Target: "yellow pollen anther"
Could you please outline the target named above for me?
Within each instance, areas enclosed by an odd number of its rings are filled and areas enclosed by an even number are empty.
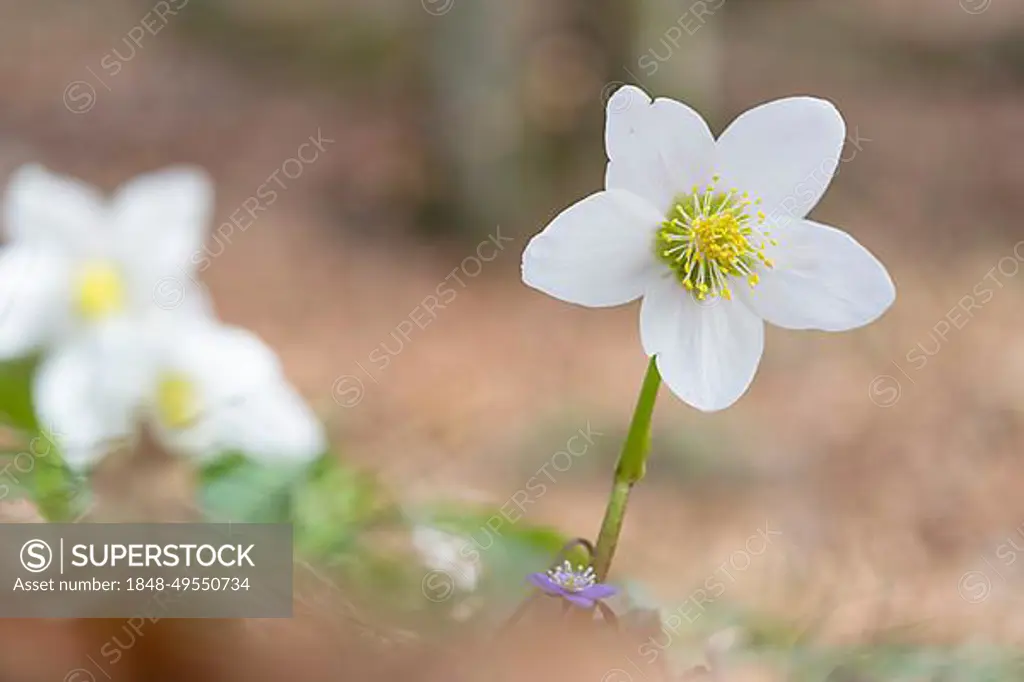
[[[661,224],[655,239],[655,255],[672,269],[681,285],[699,301],[720,296],[729,301],[733,297],[729,279],[740,279],[752,287],[759,283],[758,268],[774,266],[765,253],[767,244],[778,245],[774,240],[768,240],[759,226],[766,220],[765,214],[759,211],[754,219],[747,211],[747,206],[761,204],[760,199],[752,202],[747,193],[734,189],[726,193],[715,188],[721,178],[714,176],[712,184],[702,189],[696,186],[690,194],[676,197],[667,217]]]
[[[186,427],[194,422],[199,413],[199,406],[194,383],[187,377],[179,373],[164,373],[158,382],[156,394],[156,408],[159,419],[169,428],[178,429]]]
[[[89,321],[97,321],[107,317],[123,309],[124,303],[124,293],[122,277],[114,266],[106,262],[92,262],[84,265],[77,275],[74,286],[75,306],[80,316]]]

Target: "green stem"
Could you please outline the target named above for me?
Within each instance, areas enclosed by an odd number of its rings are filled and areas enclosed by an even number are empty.
[[[593,567],[599,582],[606,578],[616,549],[623,524],[630,493],[634,485],[643,478],[650,444],[650,427],[655,403],[661,383],[661,377],[656,366],[655,358],[651,357],[630,426],[617,463],[612,489],[596,545]]]

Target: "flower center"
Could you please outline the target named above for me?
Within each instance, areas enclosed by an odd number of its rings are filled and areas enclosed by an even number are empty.
[[[74,301],[78,314],[87,321],[93,322],[106,318],[124,308],[124,291],[122,277],[118,270],[109,262],[95,261],[84,265],[78,272],[74,288]]]
[[[579,592],[589,587],[593,586],[596,582],[596,577],[593,568],[588,566],[578,565],[575,570],[567,559],[562,565],[548,571],[548,576],[557,584],[568,592]]]
[[[199,413],[199,403],[194,384],[189,378],[179,373],[169,372],[162,375],[158,382],[156,394],[156,408],[159,419],[169,428],[178,429],[185,428],[194,422]]]
[[[735,189],[725,193],[715,188],[720,178],[716,175],[711,183],[702,191],[695,185],[691,193],[678,196],[656,234],[655,245],[657,257],[672,269],[682,286],[701,301],[718,296],[731,300],[730,280],[737,278],[744,279],[752,289],[758,282],[757,266],[772,268],[774,264],[765,254],[766,243],[778,245],[762,227],[766,219],[763,212],[757,211],[755,220],[748,212],[748,207],[760,204],[760,199],[753,203],[746,193],[741,194]]]

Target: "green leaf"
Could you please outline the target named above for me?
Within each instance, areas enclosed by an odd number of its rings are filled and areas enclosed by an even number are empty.
[[[26,448],[21,452],[8,454],[10,460],[4,463],[4,487],[15,488],[15,494],[32,500],[46,519],[52,522],[68,521],[78,518],[89,503],[88,487],[84,481],[72,473],[58,450],[51,433],[46,433],[36,418],[32,397],[32,378],[39,364],[38,355],[0,363],[0,421],[24,433],[28,440]]]
[[[70,470],[50,436],[40,433],[27,440],[21,451],[0,453],[0,500],[12,495],[14,499],[30,499],[47,520],[53,522],[64,522],[78,519],[90,503],[89,491],[86,481]]]
[[[51,450],[47,455],[37,458],[31,482],[34,501],[45,517],[52,522],[68,521],[79,518],[88,508],[91,500],[89,488],[86,481],[72,473],[58,452],[55,445],[51,444]]]
[[[342,465],[336,455],[328,455],[316,463],[306,484],[297,498],[295,509],[296,543],[301,553],[314,557],[327,559],[356,552],[363,534],[403,521],[402,515],[374,476]]]
[[[39,426],[34,412],[31,394],[32,377],[38,364],[38,357],[32,357],[0,363],[0,417],[6,424],[28,433],[35,433],[39,431]]]
[[[307,475],[307,470],[290,465],[272,465],[247,459],[242,455],[235,453],[219,457],[202,468],[199,475],[200,483],[199,498],[203,511],[211,520],[256,523],[285,523],[291,520],[294,495],[297,487]]]

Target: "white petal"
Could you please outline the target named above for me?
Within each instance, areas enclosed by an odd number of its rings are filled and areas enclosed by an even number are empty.
[[[764,338],[763,322],[740,302],[716,300],[700,304],[670,277],[666,277],[653,286],[644,296],[641,313],[641,332],[643,344],[648,355],[657,355],[657,366],[666,385],[683,401],[703,411],[721,410],[733,404],[749,388],[763,352]]]
[[[202,248],[213,209],[213,185],[208,175],[202,169],[180,166],[142,175],[126,183],[116,192],[111,205],[114,236],[114,246],[128,270],[133,290],[147,302],[152,298],[155,287],[168,278],[187,280],[202,259]]]
[[[817,203],[830,183],[840,160],[845,136],[845,123],[835,106],[824,100],[806,97],[794,97],[770,102],[745,112],[729,126],[718,141],[716,152],[716,170],[722,177],[722,186],[727,189],[736,188],[764,201],[761,208],[769,217],[768,224],[775,228],[805,217]]]
[[[68,293],[68,272],[64,258],[45,247],[36,245],[14,244],[0,251],[0,359],[8,359],[27,355],[54,341],[70,324]]]
[[[189,318],[215,318],[216,314],[214,304],[208,288],[202,280],[192,277],[180,271],[177,275],[167,275],[156,280],[150,289],[135,289],[132,293],[138,306],[135,310],[138,314],[151,315],[171,324],[176,324],[180,321],[187,322]]]
[[[465,539],[443,531],[427,526],[416,526],[413,532],[413,545],[426,566],[442,570],[451,565],[459,559],[460,551],[468,543]]]
[[[445,572],[461,591],[472,592],[476,587],[481,569],[478,561],[464,555],[464,551],[470,542],[465,538],[427,526],[417,526],[413,533],[414,545],[426,567],[433,570]]]
[[[242,329],[206,324],[197,326],[175,339],[175,345],[163,363],[163,369],[187,375],[197,386],[202,412],[197,423],[183,430],[172,431],[160,426],[158,431],[172,446],[196,457],[205,458],[231,451],[238,451],[256,458],[310,460],[322,454],[327,446],[323,428],[312,411],[283,377],[279,362],[273,352],[254,335]]]
[[[789,329],[814,329],[826,331],[842,331],[862,326],[875,320],[889,308],[895,299],[895,287],[886,269],[878,259],[848,234],[835,228],[808,220],[801,220],[778,233],[779,246],[774,250],[775,266],[774,270],[761,270],[761,282],[745,295],[756,312],[768,322]]]
[[[111,325],[80,336],[58,347],[43,360],[34,377],[33,398],[36,411],[42,426],[52,433],[72,468],[85,468],[97,461],[118,441],[133,434],[144,391],[151,381],[143,350],[129,328]]]
[[[18,168],[9,179],[4,200],[5,232],[11,240],[41,243],[62,250],[73,249],[93,241],[104,217],[104,199],[97,190],[77,180],[52,173],[36,163]]]
[[[452,535],[429,526],[416,525],[413,530],[412,538],[414,547],[427,564],[434,559],[441,560],[446,559],[456,552],[458,548],[454,544]]]
[[[310,462],[328,450],[324,431],[316,416],[291,386],[280,381],[260,388],[248,395],[213,409],[195,427],[179,432],[162,431],[173,447],[202,460],[228,452],[240,452],[255,459],[271,461],[288,460],[299,462]]]
[[[241,328],[222,325],[207,319],[197,318],[193,320],[181,320],[181,324],[166,337],[160,365],[167,370],[199,378],[204,389],[204,401],[227,401],[281,377],[281,365],[274,352],[253,333]]]
[[[628,154],[637,130],[642,128],[649,108],[653,102],[651,97],[642,89],[633,85],[625,85],[615,91],[606,105],[605,146],[609,160],[619,158]]]
[[[624,86],[608,102],[605,138],[609,161],[606,171],[605,189],[620,189],[629,191],[648,200],[662,216],[666,214],[675,196],[690,191],[695,184],[704,185],[710,180],[715,143],[707,124],[699,114],[685,104],[666,98],[658,98],[652,102],[645,92],[633,86]]]
[[[561,213],[526,246],[522,262],[522,277],[526,284],[561,300],[589,307],[619,306],[641,296],[657,267],[654,251],[654,234],[662,217],[635,195],[620,190],[595,193],[578,202]]]

